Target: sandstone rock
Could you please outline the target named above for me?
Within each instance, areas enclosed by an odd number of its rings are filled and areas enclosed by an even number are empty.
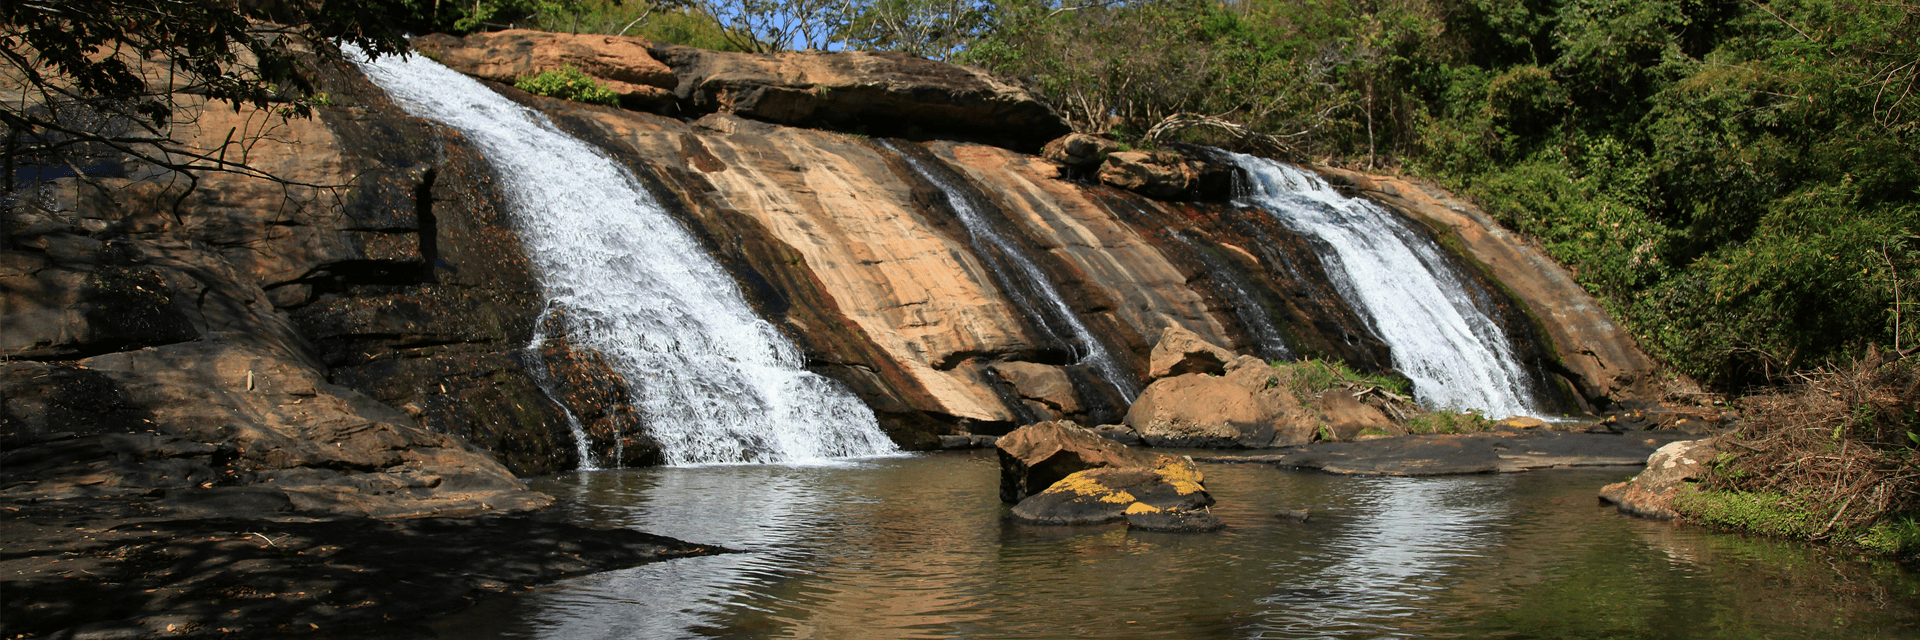
[[[1182,199],[1195,186],[1198,178],[1197,173],[1186,161],[1177,154],[1166,152],[1121,151],[1108,154],[1099,169],[1098,177],[1104,183],[1159,199]]]
[[[1513,429],[1529,429],[1546,427],[1548,423],[1542,419],[1526,416],[1515,416],[1494,423],[1494,428]]]
[[[1069,131],[1060,116],[1022,87],[1009,84],[978,69],[931,61],[904,53],[851,51],[754,54],[719,52],[652,42],[648,52],[673,69],[679,80],[675,92],[684,113],[727,112],[754,119],[795,126],[864,131],[871,134],[916,137],[935,134],[998,142],[1029,151]]]
[[[232,341],[215,339],[102,355],[65,366],[19,363],[0,364],[0,395],[5,401],[7,456],[4,497],[46,499],[165,492],[168,505],[185,516],[256,517],[270,513],[399,517],[523,510],[546,506],[552,499],[530,491],[497,462],[454,437],[422,431],[397,411],[345,388],[332,385],[306,363]]]
[[[1129,409],[1125,423],[1155,447],[1258,448],[1303,444],[1311,440],[1317,426],[1282,381],[1283,373],[1254,358],[1238,359],[1224,376],[1191,374],[1162,378],[1150,385]]]
[[[1720,452],[1718,444],[1711,439],[1672,442],[1661,447],[1648,457],[1645,470],[1627,482],[1615,483],[1602,488],[1600,494],[1601,499],[1616,506],[1620,512],[1630,515],[1665,520],[1675,519],[1679,515],[1673,508],[1673,500],[1683,493],[1694,490],[1690,482],[1699,479],[1707,470],[1707,466]]]
[[[1021,398],[1038,403],[1049,412],[1053,413],[1056,420],[1083,413],[1084,408],[1070,378],[1063,369],[1057,366],[1015,361],[991,364],[995,372],[1014,386]]]
[[[1041,157],[1054,161],[1075,169],[1088,169],[1099,165],[1107,155],[1121,149],[1118,142],[1089,134],[1073,133],[1055,139],[1047,143],[1040,152]]]
[[[1213,500],[1201,484],[1202,478],[1191,460],[1161,455],[1157,466],[1111,467],[1090,469],[1074,473],[1049,486],[1046,490],[1023,500],[1013,508],[1012,515],[1017,520],[1032,524],[1055,525],[1086,525],[1111,523],[1129,519],[1130,514],[1162,514],[1166,512],[1193,512],[1213,504]],[[1197,524],[1188,519],[1167,515],[1143,520],[1147,526]]]
[[[594,34],[566,34],[521,30],[477,33],[463,38],[439,34],[414,38],[413,45],[446,66],[467,74],[511,84],[522,77],[571,66],[604,82],[609,89],[621,95],[623,104],[631,108],[652,109],[672,104],[674,100],[672,90],[678,82],[671,69],[648,54],[646,39]]]
[[[1319,418],[1336,440],[1349,441],[1357,439],[1363,431],[1371,430],[1386,434],[1404,433],[1404,429],[1395,423],[1379,409],[1355,398],[1346,389],[1330,389],[1318,395],[1314,404],[1319,413]]]
[[[1036,494],[1071,474],[1090,469],[1106,467],[1134,468],[1155,466],[1160,456],[1132,450],[1108,440],[1069,421],[1039,423],[1022,427],[997,440],[1001,469],[1001,499],[1008,503],[1018,503],[1031,495]]]
[[[1219,375],[1224,373],[1226,364],[1235,360],[1234,354],[1203,339],[1195,333],[1179,326],[1168,326],[1163,331],[1150,355],[1149,379],[1157,379],[1173,376],[1198,373],[1202,374]]]

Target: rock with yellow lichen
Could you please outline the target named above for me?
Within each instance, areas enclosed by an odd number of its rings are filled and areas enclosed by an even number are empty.
[[[1151,530],[1202,531],[1220,529],[1219,521],[1203,510],[1214,502],[1201,483],[1203,478],[1193,462],[1183,457],[1153,456],[1153,466],[1107,467],[1078,471],[1053,484],[1044,491],[1023,500],[1011,510],[1014,519],[1031,524],[1056,525],[1093,525],[1127,521],[1134,526]]]
[[[1020,428],[996,441],[1002,470],[1001,497],[1006,503],[1017,503],[1044,490],[1076,472],[1105,467],[1152,468],[1158,465],[1159,456],[1134,450],[1105,438],[1068,420],[1042,422]]]

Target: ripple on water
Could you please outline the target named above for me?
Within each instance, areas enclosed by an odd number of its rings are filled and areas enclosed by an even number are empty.
[[[881,459],[825,467],[725,466],[591,472],[544,479],[536,487],[572,499],[571,518],[737,548],[743,553],[671,561],[590,576],[494,602],[435,625],[445,638],[1297,638],[1592,637],[1597,638],[1920,637],[1920,580],[1906,570],[1852,561],[1830,552],[1627,519],[1595,505],[1594,489],[1623,475],[1617,470],[1430,478],[1360,478],[1285,471],[1258,465],[1204,466],[1225,532],[1196,535],[1130,532],[1121,527],[1030,527],[1009,522],[997,497],[997,461],[990,451]],[[1309,508],[1313,515],[1305,524],[1272,518],[1282,508]]]

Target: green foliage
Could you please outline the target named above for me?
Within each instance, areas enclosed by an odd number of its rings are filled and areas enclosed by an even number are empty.
[[[1338,388],[1375,387],[1403,396],[1410,392],[1411,383],[1404,378],[1388,374],[1363,374],[1353,369],[1344,362],[1336,359],[1321,359],[1309,357],[1290,362],[1275,361],[1270,365],[1278,370],[1288,387],[1296,396],[1304,399],[1327,390]],[[1277,380],[1270,380],[1268,388],[1277,384]]]
[[[1477,411],[1468,411],[1439,410],[1420,413],[1410,417],[1402,424],[1410,434],[1453,434],[1479,432],[1491,429],[1494,423]]]
[[[561,69],[552,70],[520,78],[515,83],[516,87],[533,94],[587,103],[613,106],[618,104],[619,96],[597,80],[569,65]]]
[[[1866,550],[1893,556],[1912,557],[1920,554],[1920,515],[1912,514],[1905,514],[1870,526],[1867,531],[1854,539],[1855,543]]]
[[[1820,533],[1823,521],[1802,502],[1777,493],[1766,492],[1716,491],[1689,491],[1678,494],[1673,501],[1675,510],[1691,521],[1718,527],[1778,537],[1805,539]]]

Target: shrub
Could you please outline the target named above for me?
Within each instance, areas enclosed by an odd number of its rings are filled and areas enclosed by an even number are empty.
[[[1738,401],[1743,420],[1725,436],[1733,453],[1717,459],[1701,484],[1702,496],[1675,503],[1682,516],[1697,522],[1807,540],[1841,542],[1890,553],[1915,553],[1920,546],[1920,445],[1920,383],[1920,357],[1889,359],[1875,352],[1857,361],[1796,375],[1800,382],[1789,389],[1751,396]]]
[[[515,87],[533,94],[580,102],[613,106],[618,104],[619,95],[600,82],[572,66],[567,66],[560,69],[549,70],[538,74],[523,77],[516,81]]]

